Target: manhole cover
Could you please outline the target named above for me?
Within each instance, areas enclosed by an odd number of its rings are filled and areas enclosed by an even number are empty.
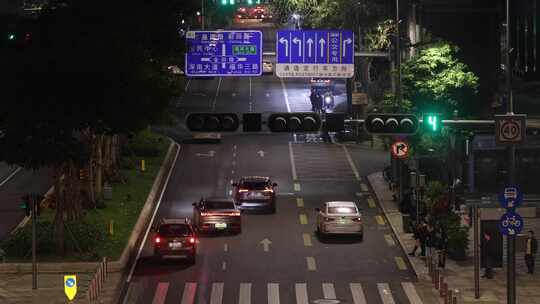
[[[337,304],[342,303],[339,300],[335,299],[321,299],[313,301],[314,304]]]

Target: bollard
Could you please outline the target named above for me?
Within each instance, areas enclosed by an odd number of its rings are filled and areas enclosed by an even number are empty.
[[[453,294],[451,289],[448,289],[447,291],[447,295],[444,300],[444,304],[451,304],[453,298]]]
[[[434,285],[435,286],[436,286],[437,274],[437,270],[435,269],[434,268],[432,278],[432,282]]]
[[[105,271],[104,270],[105,275],[105,279],[107,279],[108,273],[108,262],[106,257],[103,257],[103,260]]]
[[[447,294],[448,286],[446,282],[441,282],[440,287],[440,297],[443,298],[447,298]]]
[[[109,230],[108,228],[109,232],[108,230],[110,236],[113,236],[114,234],[114,220],[110,220],[109,223]]]
[[[146,164],[144,158],[143,160],[142,158],[141,162],[140,166],[141,165],[140,169],[141,173],[144,173],[146,169]]]
[[[440,271],[437,269],[435,272],[435,289],[438,290],[439,290],[440,286]]]
[[[454,294],[452,300],[452,304],[458,304],[459,292],[460,291],[456,289],[455,291],[454,289]]]

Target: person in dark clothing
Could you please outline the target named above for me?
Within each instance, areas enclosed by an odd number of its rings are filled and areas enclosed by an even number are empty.
[[[416,226],[413,232],[413,236],[415,240],[416,241],[415,246],[411,252],[408,254],[411,256],[415,256],[416,251],[419,247],[421,250],[420,256],[425,256],[426,242],[426,224],[423,222],[419,222]]]
[[[526,245],[525,260],[528,271],[526,272],[529,274],[534,274],[535,254],[537,253],[538,247],[537,241],[534,236],[534,233],[531,229],[528,233],[528,237],[526,243]]]
[[[438,266],[441,268],[445,268],[448,240],[446,230],[442,227],[440,227],[436,235],[436,239],[437,245],[436,247],[438,255]]]
[[[404,193],[402,200],[400,204],[400,212],[404,213],[408,213],[410,214],[412,210],[412,201],[413,191],[414,190],[410,189]],[[414,218],[416,215],[417,214],[414,214]],[[412,213],[411,216],[413,216]]]
[[[315,112],[316,112],[316,94],[314,89],[311,89],[310,100],[312,107],[312,111]]]
[[[426,232],[425,241],[427,249],[427,253],[430,257],[431,256],[433,255],[434,249],[436,246],[436,240],[435,229],[432,224],[428,224],[426,227]]]
[[[323,99],[321,95],[317,92],[316,95],[315,100],[316,108],[316,112],[319,113],[322,111],[323,103]]]
[[[485,264],[485,271],[482,277],[489,279],[493,279],[493,271],[492,269],[493,265],[492,246],[491,235],[489,232],[485,232],[487,233],[484,233],[484,237],[482,245],[482,252],[481,252],[484,258]]]

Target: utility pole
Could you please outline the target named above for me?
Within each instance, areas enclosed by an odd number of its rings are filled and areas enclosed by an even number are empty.
[[[32,224],[32,289],[37,289],[37,271],[36,250],[36,226],[37,222],[36,201],[37,196],[35,194],[31,194],[30,197],[31,210]]]
[[[202,29],[204,32],[205,28],[205,0],[201,0],[201,19]]]
[[[516,304],[516,296],[515,253],[515,235],[511,234],[508,234],[507,239],[507,304]],[[511,30],[510,25],[510,0],[506,0],[506,43],[505,66],[507,101],[507,110],[508,114],[513,114],[513,100],[511,83],[512,83],[511,75],[510,56],[511,45],[510,34]],[[516,181],[516,164],[515,145],[513,143],[507,147],[508,159],[508,184],[514,186]]]

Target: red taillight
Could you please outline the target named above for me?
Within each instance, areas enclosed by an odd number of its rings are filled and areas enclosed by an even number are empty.
[[[189,243],[194,244],[195,242],[196,241],[194,237],[192,237],[189,239]]]
[[[240,189],[238,190],[240,193],[244,193],[250,191],[247,189]]]
[[[161,240],[160,237],[156,237],[155,239],[155,243],[158,244],[162,241]]]
[[[266,193],[273,193],[274,192],[273,189],[267,188],[263,191]]]
[[[240,216],[241,214],[241,212],[240,211],[236,211],[231,214],[234,216]]]
[[[205,216],[210,215],[208,213],[202,212],[200,215],[204,217]]]
[[[326,217],[325,216],[324,221],[328,222],[335,221],[335,219],[334,218]]]
[[[360,222],[363,220],[359,217],[357,218],[353,218],[352,220],[356,222]]]

